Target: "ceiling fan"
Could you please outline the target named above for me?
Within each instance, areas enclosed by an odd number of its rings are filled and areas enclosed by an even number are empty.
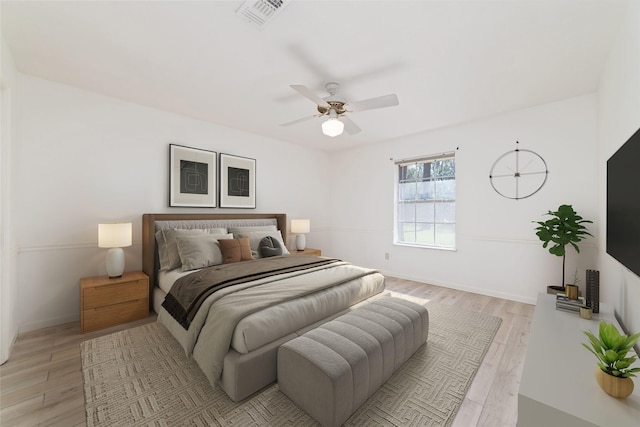
[[[322,123],[322,129],[324,134],[332,137],[342,134],[343,130],[352,135],[361,131],[361,128],[352,121],[346,114],[347,113],[394,106],[399,104],[398,98],[396,94],[391,94],[361,101],[349,102],[338,94],[340,84],[333,82],[328,82],[325,87],[330,96],[322,98],[304,85],[290,85],[290,87],[312,101],[317,105],[318,114],[306,117],[282,124],[280,126],[289,126],[318,117],[328,116],[328,120]]]

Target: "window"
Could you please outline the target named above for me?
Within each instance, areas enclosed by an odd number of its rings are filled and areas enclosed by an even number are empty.
[[[397,168],[396,243],[401,244],[449,249],[455,249],[455,200],[456,190],[454,153],[446,153],[440,155],[400,161],[396,163]]]

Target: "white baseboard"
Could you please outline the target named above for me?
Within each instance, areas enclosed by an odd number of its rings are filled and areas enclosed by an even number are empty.
[[[2,354],[0,354],[0,365],[1,365],[8,361],[10,357],[10,353],[13,346],[18,336],[18,332],[16,330],[16,332],[12,338],[11,342],[8,345],[6,349],[4,347],[2,350]]]
[[[489,296],[523,303],[535,305],[536,301],[536,298],[529,298],[518,295],[493,291],[480,288],[474,288],[453,283],[443,282],[430,280],[426,280],[423,278],[412,277],[398,272],[385,271],[379,270],[382,274],[401,279],[424,283],[447,288]]]
[[[79,321],[79,314],[74,314],[76,315],[71,315],[33,322],[27,323],[22,324],[19,329],[19,333],[24,333],[32,331],[49,327],[61,325],[66,323],[75,322]]]

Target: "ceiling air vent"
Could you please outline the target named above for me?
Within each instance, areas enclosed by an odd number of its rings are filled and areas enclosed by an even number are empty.
[[[276,16],[291,0],[247,0],[236,10],[236,15],[255,24],[259,27],[262,28]]]

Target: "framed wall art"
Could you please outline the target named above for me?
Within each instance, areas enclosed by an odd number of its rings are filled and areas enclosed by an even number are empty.
[[[219,169],[220,173],[219,177],[220,187],[220,208],[256,208],[256,160],[248,158],[221,153],[219,157]]]
[[[217,171],[216,152],[170,144],[170,207],[216,207],[216,184]]]

